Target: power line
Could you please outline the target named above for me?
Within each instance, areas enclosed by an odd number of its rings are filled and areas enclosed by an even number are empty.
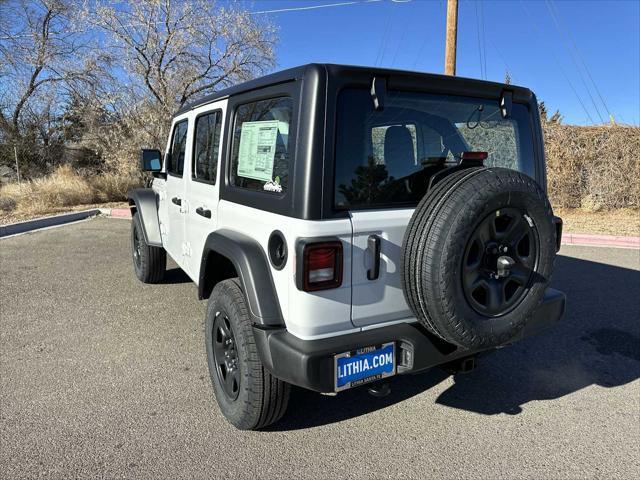
[[[506,67],[508,72],[511,74],[513,80],[515,79],[514,72],[504,56],[501,52],[497,46],[491,39],[491,37],[487,37],[489,44],[498,55]]]
[[[383,35],[378,49],[378,53],[376,56],[376,60],[373,66],[381,65],[385,54],[390,34],[393,29],[393,25],[394,15],[392,14],[387,17],[387,21]]]
[[[348,1],[334,3],[314,5],[267,10],[247,12],[250,15],[254,15],[276,13],[281,13],[299,11],[311,10],[336,7],[349,6],[360,4],[365,4],[380,3],[386,0],[352,0]],[[26,38],[32,36],[29,34],[20,34],[16,35],[1,36],[0,40],[9,40],[17,38]],[[64,34],[81,33],[86,31],[82,29],[57,32],[60,34]],[[414,0],[389,0],[393,3],[399,4],[404,3],[408,3]],[[159,25],[165,24],[163,22],[152,22],[152,24]],[[125,24],[124,27],[133,27],[136,25],[129,24]]]
[[[309,5],[311,6],[293,7],[267,10],[250,12],[251,15],[262,14],[278,13],[311,10],[354,5],[358,4],[377,3],[385,1],[383,0],[353,0],[347,1],[329,4]],[[414,0],[389,0],[393,3],[408,3]]]
[[[394,67],[396,60],[397,57],[400,50],[403,46],[404,39],[406,35],[407,29],[403,29],[402,33],[400,38],[391,63],[391,67]]]
[[[581,62],[600,99],[606,111],[610,118],[614,118],[613,117],[595,81],[592,76],[588,67],[576,43],[573,35],[569,29],[565,29],[577,54],[577,55]],[[560,17],[559,12],[553,0],[551,0],[551,5],[555,11],[558,18]]]
[[[418,51],[415,59],[412,65],[412,70],[416,68],[418,62],[421,57],[429,38],[430,37],[426,36],[425,37]]]
[[[312,10],[324,8],[329,8],[336,7],[347,6],[366,3],[378,3],[384,0],[351,0],[353,1],[348,1],[329,4],[323,4],[307,6],[297,7],[284,8],[251,12],[250,13],[251,15],[262,14],[279,13],[297,11]]]
[[[585,112],[589,120],[592,124],[596,124],[595,123],[584,103],[565,71],[562,67],[562,65],[555,52],[552,48],[550,52],[552,56],[556,62],[559,70],[567,82],[570,88],[576,97],[581,106]],[[533,26],[534,30],[538,36],[542,39],[544,38],[541,31],[538,26],[535,20],[525,6],[522,0],[520,0],[521,7],[529,19],[529,23]]]
[[[482,30],[482,44],[484,63],[484,69],[485,81],[488,77],[487,70],[487,61],[486,46],[485,25],[484,4],[484,0],[480,0],[480,14]]]
[[[558,33],[562,38],[562,42],[576,68],[581,81],[592,103],[601,122],[601,123],[605,123],[597,104],[585,79],[572,51],[567,45],[565,36],[566,34],[561,28],[557,18],[555,14],[551,8],[548,0],[545,0],[545,4],[553,21],[553,25]]]
[[[485,74],[483,68],[483,57],[482,46],[481,35],[478,4],[479,2],[476,1],[475,4],[476,28],[477,32],[478,52],[479,56],[480,72],[480,77],[485,80]]]

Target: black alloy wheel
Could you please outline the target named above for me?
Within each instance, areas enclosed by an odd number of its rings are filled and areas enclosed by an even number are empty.
[[[225,312],[218,312],[215,318],[212,334],[213,336],[213,350],[216,367],[216,372],[220,383],[225,393],[230,400],[235,400],[238,396],[240,385],[240,375],[238,355],[235,339],[228,316]]]
[[[504,208],[491,213],[478,223],[467,245],[463,259],[462,277],[463,289],[468,302],[476,312],[489,317],[496,317],[508,313],[520,303],[529,290],[539,258],[539,237],[532,219],[525,212],[515,208]]]

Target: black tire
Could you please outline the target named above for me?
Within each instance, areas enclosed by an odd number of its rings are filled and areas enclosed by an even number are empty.
[[[522,330],[542,300],[552,273],[555,256],[555,232],[551,207],[544,192],[533,179],[517,171],[500,168],[481,168],[458,171],[444,179],[429,192],[416,208],[405,234],[402,253],[403,289],[409,307],[428,330],[448,342],[469,349],[494,347],[509,342]],[[496,265],[509,261],[514,263],[510,268],[500,270]]]
[[[265,369],[260,360],[244,294],[237,279],[230,279],[218,283],[213,290],[208,302],[205,326],[206,346],[208,365],[216,400],[223,415],[232,425],[242,430],[256,430],[275,423],[285,414],[290,394],[290,385],[276,378]],[[231,338],[231,343],[226,343]]]
[[[413,279],[417,277],[416,269],[419,265],[418,261],[419,257],[418,249],[425,249],[424,244],[429,235],[435,216],[431,213],[446,200],[448,194],[453,188],[470,175],[479,170],[478,168],[466,168],[449,175],[438,183],[425,195],[416,208],[405,232],[401,257],[401,266],[403,291],[408,304],[411,310],[426,323],[430,324],[429,312],[423,308],[424,303],[419,300],[419,290],[415,288],[410,288]]]
[[[144,283],[159,283],[164,277],[166,269],[166,251],[161,247],[149,246],[146,242],[144,238],[141,221],[138,214],[134,213],[132,218],[131,237],[131,250],[134,269],[137,278]]]

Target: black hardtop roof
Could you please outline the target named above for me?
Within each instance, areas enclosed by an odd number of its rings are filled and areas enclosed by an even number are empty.
[[[430,81],[439,83],[446,82],[452,85],[458,85],[484,87],[494,92],[506,89],[513,91],[515,95],[521,98],[529,98],[534,94],[527,88],[513,85],[462,77],[412,71],[361,66],[311,63],[276,72],[232,86],[205,96],[181,107],[173,116],[177,116],[200,106],[234,95],[269,86],[303,78],[310,71],[321,71],[330,77],[334,77],[356,73],[361,74],[366,72],[372,75],[387,76],[396,75],[405,77],[410,76],[416,78],[422,77],[426,82]]]

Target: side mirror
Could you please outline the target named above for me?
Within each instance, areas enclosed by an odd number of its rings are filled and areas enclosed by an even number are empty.
[[[162,157],[160,151],[156,149],[141,149],[141,168],[143,171],[154,172],[160,172],[162,168]]]

